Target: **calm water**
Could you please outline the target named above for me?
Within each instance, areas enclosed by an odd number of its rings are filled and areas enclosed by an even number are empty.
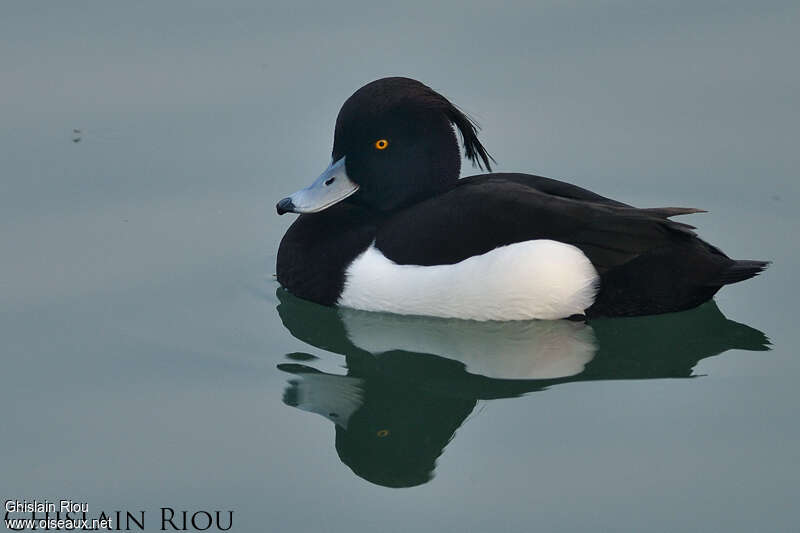
[[[90,513],[145,510],[146,531],[160,529],[159,510],[234,510],[233,531],[796,531],[800,473],[800,354],[800,334],[794,322],[798,271],[800,74],[796,66],[800,12],[796,2],[670,3],[517,2],[485,12],[482,2],[452,5],[351,3],[139,3],[131,5],[100,3],[7,4],[0,19],[0,203],[1,497],[87,501]],[[409,75],[432,85],[481,121],[484,141],[504,171],[528,171],[565,179],[638,206],[677,205],[709,209],[710,213],[683,218],[734,257],[775,261],[762,277],[721,291],[715,302],[681,314],[578,324],[568,322],[480,323],[401,317],[322,308],[286,295],[272,278],[278,242],[292,218],[275,216],[274,201],[310,182],[328,162],[334,121],[342,101],[364,82],[389,74]]]

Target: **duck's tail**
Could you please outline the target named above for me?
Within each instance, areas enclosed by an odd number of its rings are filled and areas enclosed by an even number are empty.
[[[753,277],[764,271],[771,263],[770,261],[742,260],[735,260],[715,278],[711,284],[716,285],[724,285],[736,283]]]

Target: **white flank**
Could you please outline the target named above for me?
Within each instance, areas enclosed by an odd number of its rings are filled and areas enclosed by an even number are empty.
[[[583,313],[594,302],[599,276],[588,258],[577,248],[571,245],[550,240],[532,240],[500,247],[481,255],[468,258],[456,264],[431,266],[399,265],[388,259],[372,245],[354,260],[347,269],[344,289],[337,303],[341,306],[370,311],[479,320],[557,319]]]

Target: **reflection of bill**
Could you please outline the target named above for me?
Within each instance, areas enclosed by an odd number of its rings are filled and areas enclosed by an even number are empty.
[[[359,378],[322,373],[303,365],[288,364],[280,365],[281,369],[294,374],[284,395],[284,403],[323,415],[335,424],[335,446],[340,459],[359,476],[373,483],[389,487],[408,487],[423,484],[432,478],[437,459],[456,430],[475,407],[477,400],[470,396],[462,397],[436,393],[408,382],[391,380],[375,374]]]
[[[325,417],[339,426],[346,430],[351,416],[363,405],[365,381],[360,378],[323,373],[302,365],[286,365],[279,365],[285,371],[296,374],[296,378],[289,380],[289,387],[285,390],[283,398],[284,403]]]
[[[302,301],[279,289],[279,313],[285,327],[296,337],[313,346],[346,356],[347,376],[325,373],[299,362],[280,364],[280,369],[293,374],[283,397],[286,404],[321,415],[336,424],[336,453],[358,475],[374,483],[395,488],[423,484],[433,476],[436,460],[479,399],[512,397],[560,383],[575,381],[690,377],[697,361],[732,349],[767,350],[768,341],[762,332],[725,318],[713,302],[687,312],[655,316],[585,322],[557,321],[482,322],[382,314],[324,307]],[[292,354],[294,361],[314,360],[312,355]]]

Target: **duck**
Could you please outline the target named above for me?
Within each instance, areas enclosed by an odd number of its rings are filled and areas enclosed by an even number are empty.
[[[672,207],[637,208],[569,183],[532,174],[491,172],[495,161],[478,138],[479,124],[441,94],[411,77],[388,77],[373,81],[356,90],[343,104],[336,119],[330,164],[312,184],[277,202],[277,214],[299,213],[280,241],[275,274],[280,285],[296,297],[323,305],[387,313],[485,321],[576,319],[660,314],[691,309],[713,298],[721,287],[755,277],[769,265],[769,261],[733,259],[698,236],[693,226],[673,220],[674,216],[705,212],[701,209]],[[486,173],[460,178],[462,157],[458,138],[466,159]]]

